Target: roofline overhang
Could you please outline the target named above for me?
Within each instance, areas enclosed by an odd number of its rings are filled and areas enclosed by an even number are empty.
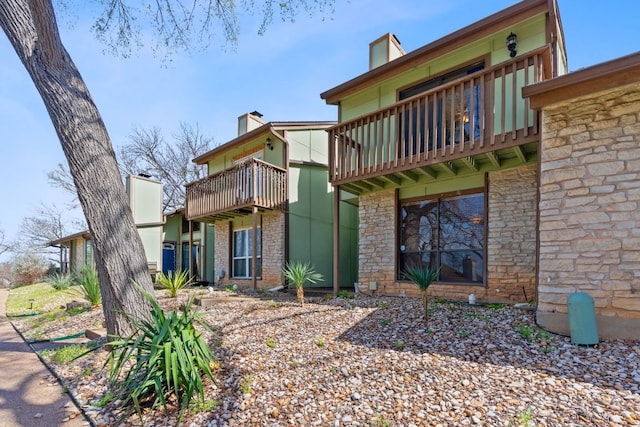
[[[510,7],[498,12],[409,53],[352,79],[324,92],[319,96],[329,104],[337,104],[341,99],[366,87],[385,80],[391,77],[413,68],[418,65],[464,46],[470,42],[495,32],[497,26],[508,27],[533,16],[546,12],[555,4],[555,0],[523,0]]]
[[[81,237],[87,240],[91,239],[91,235],[89,231],[85,230],[80,232],[66,236],[63,237],[56,240],[51,241],[47,243],[47,246],[56,246],[61,245]]]
[[[640,82],[640,51],[635,53],[579,70],[522,88],[523,97],[529,98],[531,108],[540,109],[551,104],[564,101],[592,93],[608,90],[622,85]]]
[[[326,129],[338,123],[334,121],[310,121],[308,122],[269,122],[259,127],[248,132],[193,159],[192,162],[201,165],[205,164],[212,158],[237,147],[250,140],[258,137],[262,135],[270,134],[284,143],[288,143],[284,137],[277,132],[285,130],[306,129]]]

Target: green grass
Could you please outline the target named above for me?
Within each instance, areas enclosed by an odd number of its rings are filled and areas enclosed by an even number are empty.
[[[240,390],[242,394],[251,394],[254,381],[255,377],[253,376],[255,375],[247,374],[245,375],[244,375],[242,380],[240,384]]]
[[[73,287],[62,291],[56,291],[47,283],[37,283],[39,284],[29,285],[11,289],[7,300],[6,311],[8,316],[17,316],[27,314],[39,313],[45,310],[46,306],[53,307],[58,307],[63,305],[76,299],[82,298],[82,295],[77,287]]]
[[[191,413],[210,412],[221,404],[218,401],[214,399],[204,401],[202,400],[193,400],[190,404],[189,409]]]
[[[342,290],[337,293],[337,298],[346,299],[354,299],[355,297],[355,296],[350,294],[347,290]]]
[[[55,350],[46,350],[42,352],[42,356],[50,356],[51,360],[56,363],[61,364],[68,364],[80,356],[87,352],[86,347],[79,345],[68,345]]]
[[[100,408],[101,408],[105,406],[109,403],[114,400],[115,396],[112,391],[108,391],[101,399],[92,403],[92,407],[93,406]]]

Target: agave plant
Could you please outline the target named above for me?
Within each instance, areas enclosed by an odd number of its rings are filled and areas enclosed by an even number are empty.
[[[215,360],[206,341],[194,327],[196,321],[206,327],[200,320],[199,314],[192,310],[192,299],[179,312],[173,311],[166,313],[148,293],[138,286],[152,306],[151,320],[131,320],[135,326],[133,335],[125,337],[117,337],[109,343],[111,350],[106,364],[110,365],[109,378],[118,398],[122,399],[123,405],[135,410],[142,419],[142,406],[156,407],[161,404],[167,411],[167,401],[172,394],[180,405],[178,425],[195,394],[202,403],[205,396],[202,375],[213,379],[212,367]]]
[[[440,271],[439,267],[427,265],[408,265],[402,272],[404,276],[416,284],[420,289],[422,293],[425,323],[428,323],[428,297],[427,292],[428,288],[438,277]]]
[[[282,268],[282,273],[287,280],[294,283],[296,287],[298,300],[302,307],[304,304],[304,287],[305,282],[316,283],[323,280],[322,274],[315,272],[313,267],[310,262],[304,263],[297,261],[291,261],[286,264],[284,268]]]
[[[169,271],[167,275],[161,272],[158,273],[156,277],[156,282],[162,287],[168,290],[171,298],[176,298],[178,291],[189,285],[193,282],[194,277],[188,278],[188,271],[184,271],[178,270],[177,272]]]
[[[101,304],[101,294],[98,276],[97,272],[93,266],[89,265],[85,265],[80,271],[75,273],[75,281],[81,288],[85,297],[93,308]]]

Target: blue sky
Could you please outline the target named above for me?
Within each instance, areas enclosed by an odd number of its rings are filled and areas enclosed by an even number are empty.
[[[97,104],[115,146],[124,144],[133,127],[148,128],[159,126],[167,137],[177,130],[180,121],[198,125],[203,133],[213,138],[216,143],[223,143],[236,136],[238,115],[258,109],[267,121],[336,120],[337,108],[325,105],[318,94],[366,71],[368,66],[368,43],[388,32],[394,33],[408,52],[513,4],[514,0],[473,1],[469,0],[450,0],[443,2],[416,0],[375,1],[371,0],[336,0],[335,12],[323,19],[302,14],[292,23],[275,20],[263,36],[257,35],[257,16],[240,16],[241,32],[236,49],[221,49],[221,39],[215,39],[206,53],[180,54],[166,67],[145,49],[127,60],[103,53],[104,47],[90,34],[91,18],[82,14],[69,25],[64,17],[59,19],[63,41],[83,76]],[[63,205],[68,199],[61,191],[51,188],[45,174],[65,159],[42,102],[27,74],[3,33],[0,37],[0,131],[3,165],[0,169],[0,199],[5,207],[0,214],[0,227],[9,239],[17,237],[22,217],[33,215],[39,203]],[[637,27],[640,16],[640,3],[634,0],[559,0],[570,70],[576,70],[640,50],[640,38]]]

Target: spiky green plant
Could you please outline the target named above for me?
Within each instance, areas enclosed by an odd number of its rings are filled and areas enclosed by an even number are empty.
[[[67,274],[56,273],[50,276],[49,276],[47,280],[52,287],[56,290],[65,290],[73,285],[73,278]]]
[[[428,288],[433,282],[437,280],[440,271],[439,267],[428,265],[408,265],[402,272],[406,278],[410,280],[418,286],[422,293],[425,323],[428,323],[428,296],[427,292]]]
[[[180,312],[172,311],[166,314],[153,298],[139,286],[138,287],[152,306],[151,321],[130,319],[134,325],[134,333],[126,337],[118,337],[109,343],[112,348],[107,362],[110,366],[109,377],[112,385],[125,406],[132,405],[142,418],[142,405],[158,406],[160,404],[167,410],[167,400],[172,393],[180,405],[179,424],[195,393],[204,402],[203,374],[213,380],[212,369],[214,358],[207,343],[194,327],[194,322],[200,321],[200,315],[192,309],[192,300],[185,304]]]
[[[161,272],[158,273],[156,277],[156,282],[162,287],[168,290],[170,297],[175,298],[177,297],[178,291],[186,287],[192,283],[194,279],[193,277],[189,278],[188,275],[188,271],[183,271],[179,270],[177,271],[169,271],[167,275]]]
[[[298,300],[303,307],[304,305],[304,285],[307,281],[314,284],[323,280],[322,274],[316,273],[310,262],[304,263],[300,261],[289,261],[282,270],[283,275],[288,281],[293,282],[296,287]]]
[[[90,265],[85,265],[80,271],[75,273],[75,278],[74,280],[81,288],[85,297],[92,307],[98,306],[101,302],[101,296],[98,275],[94,267]]]

